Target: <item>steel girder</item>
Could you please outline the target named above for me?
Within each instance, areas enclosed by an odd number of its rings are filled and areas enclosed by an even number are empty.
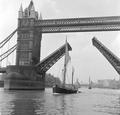
[[[36,69],[38,73],[43,73],[49,70],[61,57],[65,54],[65,50],[66,44],[62,46],[51,54],[45,58],[39,63],[36,65]],[[67,43],[68,47],[68,50],[71,51],[72,50],[71,46]]]
[[[41,33],[52,33],[69,32],[84,32],[101,31],[119,31],[120,29],[120,16],[112,16],[108,17],[99,17],[83,18],[77,18],[61,19],[56,19],[40,20],[36,21],[34,26],[39,29]]]
[[[105,57],[110,63],[118,73],[119,75],[120,73],[120,59],[115,55],[106,47],[99,41],[94,37],[92,40],[93,44],[103,55],[104,57],[105,55]]]

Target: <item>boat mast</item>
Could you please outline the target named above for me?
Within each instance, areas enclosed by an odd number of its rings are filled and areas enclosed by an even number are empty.
[[[91,87],[91,80],[89,75],[89,87]]]
[[[72,86],[73,84],[73,80],[74,72],[74,68],[72,66]]]

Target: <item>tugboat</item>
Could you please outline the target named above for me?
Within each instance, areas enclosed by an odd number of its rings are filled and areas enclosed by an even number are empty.
[[[65,55],[64,65],[63,74],[63,81],[62,85],[57,85],[57,83],[54,87],[53,85],[53,93],[69,94],[75,93],[79,92],[78,91],[77,87],[76,89],[73,83],[74,69],[72,69],[72,83],[70,84],[66,84],[66,76],[67,66],[69,62],[71,59],[71,58],[69,54],[67,42],[67,38],[66,40],[66,44]]]

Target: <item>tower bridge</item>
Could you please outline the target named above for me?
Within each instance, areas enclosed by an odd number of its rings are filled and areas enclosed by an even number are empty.
[[[42,16],[39,17],[37,10],[36,12],[35,10],[33,1],[31,1],[29,5],[26,9],[23,10],[22,5],[21,6],[19,10],[18,17],[18,28],[3,41],[5,42],[9,41],[12,36],[13,36],[16,31],[17,33],[17,37],[16,58],[16,64],[14,65],[8,66],[5,68],[1,68],[0,72],[6,72],[6,75],[4,81],[4,88],[7,89],[39,89],[44,90],[45,86],[45,73],[64,55],[65,51],[65,45],[64,45],[59,48],[54,52],[42,60],[40,60],[41,54],[41,46],[42,34],[48,33],[52,33],[73,32],[85,32],[106,31],[119,31],[120,29],[120,16],[99,17],[76,18],[62,19],[42,19]],[[69,51],[73,49],[71,47],[68,42],[68,47]],[[118,64],[119,62],[114,61]],[[106,56],[110,56],[109,54]]]

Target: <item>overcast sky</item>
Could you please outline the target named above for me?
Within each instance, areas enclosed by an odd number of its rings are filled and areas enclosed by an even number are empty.
[[[107,60],[103,56],[92,44],[91,39],[95,36],[107,47],[114,53],[119,57],[120,57],[120,32],[84,32],[86,33],[80,32],[82,33],[78,32],[76,33],[72,33],[50,34],[43,34],[42,39],[42,46],[41,59],[42,59],[51,53],[65,43],[65,39],[67,34],[68,41],[72,47],[73,50],[70,54],[72,58],[72,64],[75,68],[75,78],[79,78],[79,81],[83,81],[88,82],[89,75],[93,81],[95,81],[99,79],[114,79],[114,78],[118,79],[120,77],[117,73]],[[82,17],[109,16],[120,16],[120,0],[33,0],[35,7],[35,8],[38,12],[43,14],[42,15],[43,19],[64,18],[73,18]],[[17,28],[17,24],[18,12],[21,2],[23,6],[23,10],[25,8],[29,5],[30,0],[0,0],[0,41],[6,37],[13,31]],[[48,72],[51,73],[56,76],[59,76],[61,70],[63,66],[63,59],[59,60]],[[7,47],[10,47],[11,44],[15,44],[17,36],[17,34],[11,41]],[[13,60],[13,58],[8,58],[10,62],[11,64]],[[4,52],[5,50],[6,49],[2,49],[0,52]],[[12,54],[12,56],[15,56],[15,54]]]

